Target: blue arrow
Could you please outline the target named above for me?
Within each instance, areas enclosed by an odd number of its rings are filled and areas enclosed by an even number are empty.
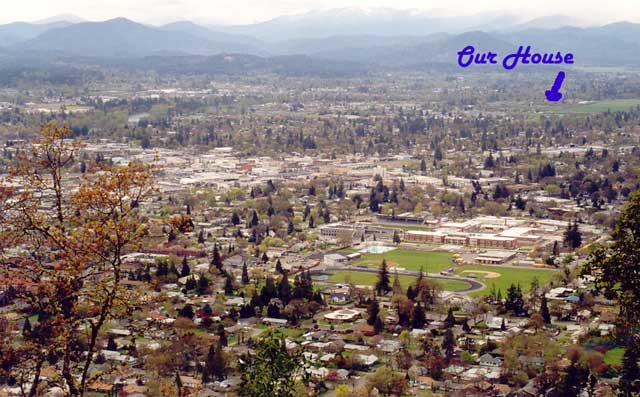
[[[562,98],[562,93],[559,92],[565,77],[565,72],[560,71],[557,76],[551,89],[545,91],[545,95],[548,101],[557,102]]]

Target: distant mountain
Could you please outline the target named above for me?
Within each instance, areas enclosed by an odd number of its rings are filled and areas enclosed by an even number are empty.
[[[60,14],[47,18],[32,22],[34,24],[49,24],[61,22],[66,22],[72,24],[86,22],[86,20],[73,14]]]
[[[328,61],[301,55],[265,57],[243,54],[220,54],[211,56],[156,56],[137,58],[102,59],[97,61],[106,66],[114,66],[136,70],[153,70],[160,73],[185,74],[234,75],[242,75],[258,73],[272,73],[287,76],[304,76],[309,75],[330,77],[360,75],[370,69],[370,66],[346,61]]]
[[[0,25],[0,46],[8,46],[27,40],[34,38],[46,31],[51,29],[64,27],[72,25],[70,22],[60,21],[56,22],[39,24],[23,22],[16,22],[3,25]]]
[[[517,25],[511,28],[515,30],[538,29],[555,29],[568,26],[575,27],[585,27],[589,25],[588,23],[580,19],[564,15],[553,15],[551,16],[547,16],[536,18],[521,24]]]
[[[167,61],[166,70],[218,71],[233,68],[240,70],[284,70],[288,61],[292,71],[298,70],[323,72],[322,62],[326,63],[333,74],[340,65],[350,71],[367,64],[369,68],[422,68],[426,65],[456,67],[457,51],[468,45],[473,45],[477,52],[498,52],[501,57],[521,46],[531,45],[534,52],[573,52],[576,66],[625,66],[637,68],[640,63],[640,24],[621,22],[598,27],[563,26],[567,23],[578,23],[574,18],[556,15],[523,22],[508,14],[487,14],[459,17],[449,17],[437,12],[400,11],[381,8],[367,9],[344,8],[276,18],[270,21],[252,25],[210,28],[187,21],[180,21],[158,27],[141,24],[122,18],[99,22],[33,24],[21,22],[0,26],[0,62],[25,63],[35,60],[44,64],[50,59],[71,58],[87,63],[134,65],[138,68],[162,68],[151,63],[149,59]]]
[[[303,14],[288,16],[281,16],[265,22],[250,25],[238,26],[223,26],[215,27],[216,30],[249,35],[271,41],[280,41],[298,38],[319,38],[331,36],[373,35],[380,36],[421,36],[437,33],[460,33],[479,26],[493,30],[506,24],[510,26],[519,22],[518,18],[502,14],[488,13],[466,16],[445,17],[416,10],[399,10],[387,8],[341,8],[321,11],[313,11]]]
[[[194,23],[190,21],[178,21],[158,27],[162,30],[169,32],[180,32],[189,34],[210,41],[221,43],[233,44],[237,46],[236,50],[243,50],[239,47],[245,46],[246,48],[241,52],[256,53],[260,53],[264,52],[262,47],[263,43],[257,39],[253,37],[245,35],[233,34],[223,32],[215,31],[203,26]]]
[[[47,30],[35,38],[12,46],[12,50],[19,51],[44,52],[48,53],[92,57],[140,57],[158,54],[193,54],[206,55],[227,52],[241,52],[254,50],[243,44],[226,41],[217,41],[181,31],[170,31],[155,27],[143,25],[124,18],[119,18],[101,22],[87,22],[54,29]]]

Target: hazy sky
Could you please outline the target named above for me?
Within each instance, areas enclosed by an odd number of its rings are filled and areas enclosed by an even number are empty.
[[[122,16],[142,22],[156,23],[187,19],[228,24],[241,24],[262,21],[281,15],[301,13],[312,10],[346,7],[389,7],[399,9],[437,10],[440,14],[451,15],[470,14],[484,12],[510,11],[528,17],[535,17],[544,15],[563,14],[595,22],[608,22],[620,20],[640,21],[640,2],[633,0],[557,0],[388,0],[4,0],[0,22],[21,21],[31,21],[45,18],[59,14],[71,13],[90,20],[101,20]]]

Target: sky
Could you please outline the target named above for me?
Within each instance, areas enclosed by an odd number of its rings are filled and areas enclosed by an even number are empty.
[[[640,22],[640,2],[631,0],[583,0],[398,0],[201,0],[3,0],[3,9],[0,15],[0,22],[35,21],[61,14],[73,14],[88,20],[102,20],[118,17],[125,17],[144,23],[165,23],[185,19],[216,24],[248,24],[267,20],[282,15],[300,14],[308,11],[347,7],[386,7],[398,9],[414,9],[436,12],[441,15],[464,15],[488,12],[508,12],[531,18],[547,15],[563,14],[591,22],[604,23],[622,20]]]

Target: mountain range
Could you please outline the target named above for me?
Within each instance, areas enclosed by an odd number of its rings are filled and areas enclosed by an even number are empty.
[[[235,54],[235,59],[252,60],[241,64],[263,68],[270,64],[282,69],[287,60],[299,64],[324,62],[329,70],[339,66],[351,69],[356,63],[364,67],[414,67],[427,64],[455,64],[456,52],[467,45],[474,45],[478,51],[512,52],[520,45],[530,45],[538,52],[573,52],[577,65],[590,66],[635,66],[640,60],[640,24],[622,22],[599,26],[585,26],[584,22],[568,16],[556,15],[526,21],[509,14],[480,14],[471,16],[449,17],[410,10],[370,9],[365,10],[347,8],[274,18],[269,21],[244,26],[203,26],[190,21],[180,21],[160,26],[148,25],[121,18],[98,22],[87,22],[70,14],[32,23],[16,22],[0,26],[0,64],[28,57],[42,59],[73,59],[83,62],[93,61],[106,64],[151,65],[150,59],[166,61],[173,57],[183,58],[167,62],[174,67],[199,65],[194,71],[216,64],[219,70],[226,70],[223,54]],[[269,59],[260,63],[255,57]]]

